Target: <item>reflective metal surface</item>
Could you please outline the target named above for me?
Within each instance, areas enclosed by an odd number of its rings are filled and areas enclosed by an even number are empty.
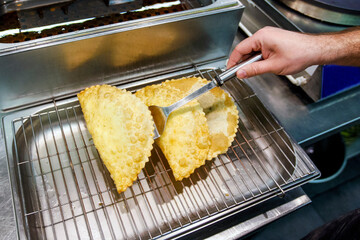
[[[218,78],[216,78],[218,85],[221,86],[227,81],[231,79],[236,76],[236,72],[243,67],[249,64],[253,63],[262,59],[262,54],[257,54],[257,55],[250,58],[234,66],[220,74]]]
[[[136,0],[106,0],[106,2],[110,5],[115,5],[134,1]]]
[[[284,198],[274,198],[263,203],[259,203],[256,208],[251,208],[233,216],[231,219],[227,218],[233,224],[225,223],[221,220],[213,227],[211,232],[207,227],[205,231],[197,231],[196,236],[203,238],[206,236],[221,236],[221,240],[226,236],[232,239],[236,237],[245,235],[243,230],[244,222],[249,233],[252,232],[271,220],[274,220],[283,216],[311,202],[301,188],[297,188],[288,192],[287,192]],[[0,135],[0,186],[2,190],[0,194],[0,215],[2,216],[0,219],[0,232],[3,240],[12,240],[17,238],[15,219],[12,204],[12,197],[9,181],[9,176],[7,170],[7,164],[4,141],[1,133]],[[225,229],[232,228],[230,233]],[[267,216],[275,216],[270,219]],[[235,227],[238,231],[232,231]],[[276,215],[270,213],[276,213]]]
[[[4,139],[1,130],[0,132],[0,190],[1,188],[0,195],[0,235],[3,240],[10,240],[15,239],[17,235],[15,218],[14,215],[12,200],[11,187],[9,183],[9,177],[7,167],[6,153],[5,148]]]
[[[107,238],[152,238],[157,237],[170,238],[182,236],[218,220],[236,213],[298,186],[318,176],[318,172],[301,148],[289,138],[283,129],[264,107],[247,85],[240,81],[231,80],[223,86],[231,94],[237,103],[240,116],[240,122],[237,137],[228,152],[209,162],[198,170],[190,178],[180,182],[174,181],[166,161],[157,147],[150,160],[134,185],[122,194],[118,194],[107,171],[100,160],[86,127],[78,101],[74,99],[53,102],[39,111],[32,108],[7,115],[4,119],[4,126],[11,180],[15,191],[14,196],[16,217],[19,222],[19,233],[21,237],[37,238]],[[214,77],[215,71],[205,69],[195,73],[207,78]],[[125,86],[130,90],[134,90],[142,86],[141,81]],[[153,78],[152,82],[163,81],[170,76]]]
[[[106,83],[117,82],[122,79],[128,81],[139,77],[146,78],[152,75],[191,67],[192,65],[219,58],[226,57],[229,53],[231,46],[244,7],[236,0],[220,0],[210,5],[189,10],[104,26],[20,43],[10,44],[0,44],[0,64],[1,74],[0,78],[2,85],[0,89],[0,109],[4,111],[16,107],[43,101],[48,101],[52,98],[74,93],[88,86],[99,82]]]
[[[1,1],[0,2],[0,15],[4,14],[9,12],[18,11],[29,9],[32,9],[55,4],[65,3],[70,2],[75,0],[3,0]]]
[[[240,0],[246,7],[246,12],[248,12],[248,16],[242,17],[242,21],[245,26],[252,32],[257,30],[261,27],[268,26],[275,26],[284,28],[288,30],[305,32],[312,33],[330,32],[343,30],[347,27],[343,25],[334,24],[316,20],[289,8],[278,0],[253,0],[250,2],[246,0]]]
[[[75,21],[84,21],[84,19],[89,19],[110,17],[112,15],[138,10],[143,7],[143,0],[125,0],[117,1],[117,4],[108,5],[109,2],[102,0],[75,0],[68,4],[45,7],[40,9],[36,9],[23,11],[17,13],[22,30],[26,30],[34,28],[47,26],[55,24],[60,24],[66,27],[68,22]]]
[[[219,240],[217,239],[225,240],[240,239],[245,236],[254,232],[255,230],[280,218],[281,216],[286,215],[310,203],[311,201],[307,195],[300,189],[302,188],[298,188],[287,193],[286,200],[283,204],[278,207],[274,209],[269,208],[263,205],[260,210],[255,207],[243,214],[238,214],[241,215],[248,214],[248,219],[240,223],[227,225],[228,228],[211,235],[205,235],[207,240]],[[253,216],[250,212],[258,211],[261,212],[260,214]],[[266,205],[271,204],[270,201],[264,204]],[[235,218],[233,222],[238,222]],[[239,215],[238,218],[242,218]],[[198,234],[197,234],[199,236],[203,236]]]
[[[284,78],[271,74],[267,74],[260,77],[252,78],[246,81],[258,95],[261,100],[266,106],[277,118],[284,127],[297,142],[303,145],[308,145],[360,122],[360,110],[359,106],[360,98],[360,87],[356,87],[326,99],[317,102],[313,102],[300,87],[294,86]]]
[[[307,16],[323,21],[338,24],[350,26],[356,26],[360,25],[360,4],[356,1],[352,1],[346,0],[336,2],[335,0],[329,1],[324,0],[320,1],[296,0],[279,0],[289,7]]]
[[[55,72],[50,79],[44,78],[42,80],[38,80],[39,76],[42,76],[41,71],[45,71],[49,70],[47,68],[53,69],[54,66],[47,61],[44,61],[45,64],[41,67],[38,67],[34,69],[34,73],[31,75],[35,78],[27,78],[26,76],[22,80],[24,81],[20,81],[20,79],[15,78],[15,80],[17,80],[12,83],[8,78],[6,82],[4,82],[4,78],[0,78],[1,81],[2,87],[4,83],[9,94],[6,96],[11,97],[13,98],[1,99],[1,95],[0,98],[0,104],[2,104],[2,109],[4,109],[3,104],[7,105],[10,109],[12,105],[13,106],[17,106],[25,109],[17,111],[12,111],[9,113],[0,113],[1,116],[1,114],[10,117],[9,119],[21,118],[22,117],[25,119],[29,120],[25,123],[24,123],[27,127],[25,130],[26,134],[27,137],[31,137],[28,139],[35,140],[34,144],[29,145],[31,150],[32,151],[26,150],[20,150],[17,152],[21,152],[23,157],[24,156],[28,159],[29,157],[27,153],[32,152],[36,158],[35,159],[35,165],[36,167],[37,157],[36,146],[40,146],[38,145],[45,143],[37,137],[42,136],[42,131],[39,132],[39,124],[33,126],[35,126],[34,133],[31,129],[27,128],[30,126],[31,128],[31,122],[29,126],[29,122],[31,118],[33,120],[37,118],[32,114],[36,112],[41,112],[44,108],[47,109],[54,109],[54,105],[55,104],[46,102],[50,99],[55,96],[61,96],[60,98],[56,100],[56,104],[58,104],[58,110],[60,113],[59,115],[65,125],[62,126],[69,130],[67,123],[67,117],[65,112],[67,112],[63,107],[67,106],[69,105],[65,105],[70,102],[72,105],[74,101],[74,99],[68,99],[59,101],[59,99],[63,99],[66,98],[66,94],[71,94],[81,89],[83,87],[78,86],[78,84],[82,85],[84,87],[90,85],[91,83],[95,83],[102,82],[100,83],[111,82],[123,82],[124,84],[120,86],[131,89],[135,89],[143,84],[147,84],[154,81],[158,81],[155,78],[155,80],[151,78],[154,74],[160,74],[154,70],[155,71],[150,71],[151,74],[138,78],[137,79],[135,75],[133,78],[128,79],[125,77],[122,78],[120,73],[120,77],[118,80],[117,75],[119,73],[115,73],[111,76],[101,77],[97,79],[99,80],[94,80],[90,77],[91,82],[90,80],[87,84],[85,79],[81,78],[80,77],[80,82],[78,78],[73,78],[71,79],[75,82],[69,84],[70,80],[67,80],[72,74],[69,73],[68,78],[61,78],[58,76],[62,76],[63,73],[58,73],[56,70]],[[193,226],[195,225],[196,229],[202,229],[207,233],[211,232],[209,230],[213,228],[207,228],[207,223],[214,223],[222,219],[228,219],[234,214],[236,215],[236,219],[242,222],[247,222],[245,221],[250,220],[250,222],[248,222],[251,226],[251,228],[246,228],[249,229],[254,230],[258,228],[267,221],[266,216],[262,215],[264,211],[268,212],[272,209],[275,211],[273,212],[280,213],[276,216],[278,217],[282,216],[292,210],[294,210],[298,207],[303,206],[301,205],[305,203],[301,201],[299,201],[291,202],[295,204],[292,204],[286,205],[286,210],[282,209],[280,209],[282,205],[288,201],[290,201],[288,197],[288,193],[287,193],[284,198],[270,198],[273,196],[270,196],[260,195],[264,198],[260,199],[259,199],[257,195],[255,196],[257,200],[251,201],[252,197],[251,195],[250,200],[246,205],[241,204],[240,203],[241,207],[237,208],[236,207],[230,208],[214,217],[205,218],[206,221],[202,221],[198,222],[197,221],[193,221]],[[98,236],[94,234],[100,233],[99,232],[99,226],[96,220],[95,213],[93,212],[87,212],[88,207],[92,207],[92,204],[90,198],[86,198],[86,197],[83,190],[82,192],[80,188],[80,195],[78,195],[78,199],[85,199],[84,201],[85,213],[81,218],[81,216],[70,219],[68,225],[66,222],[65,226],[61,223],[55,227],[54,225],[54,228],[49,225],[45,226],[40,224],[40,222],[45,223],[46,220],[48,224],[51,220],[48,213],[52,212],[57,213],[54,209],[42,211],[41,213],[37,212],[33,213],[29,212],[29,219],[34,218],[38,220],[30,224],[34,224],[31,226],[44,226],[42,227],[36,228],[36,233],[32,230],[32,234],[39,234],[43,234],[43,230],[47,229],[45,234],[49,234],[49,236],[53,236],[55,230],[55,234],[60,233],[62,232],[61,228],[63,229],[67,228],[71,229],[75,228],[75,225],[78,224],[78,226],[84,227],[86,233],[88,228],[85,220],[85,215],[91,220],[87,222],[91,222],[90,226],[92,226],[92,223],[95,223],[95,230],[91,232],[93,236]],[[156,179],[157,180],[152,182],[158,185],[153,185],[155,190],[161,195],[154,196],[153,195],[154,199],[160,199],[160,203],[162,200],[165,205],[164,205],[156,210],[154,211],[162,212],[173,211],[170,209],[177,209],[178,205],[181,209],[182,207],[179,205],[184,204],[186,207],[185,203],[190,205],[192,204],[191,200],[180,199],[174,190],[173,185],[165,185],[169,182],[165,182],[161,180],[163,176],[170,176],[167,174],[171,174],[165,171],[161,161],[157,163],[159,165],[154,166],[157,171],[154,175],[154,179]],[[20,189],[20,186],[16,184],[11,186],[7,189],[12,189],[13,191],[13,198],[16,209],[15,217],[16,216],[15,220],[20,222],[19,223],[18,227],[19,232],[26,234],[27,230],[24,227],[24,223],[25,221],[23,217],[21,217],[21,214],[24,209],[25,208],[21,209],[22,208],[22,204],[20,201],[21,197],[22,197],[16,189]],[[54,202],[48,202],[47,203],[46,198],[43,198],[46,194],[44,196],[44,191],[41,190],[45,189],[43,188],[48,189],[49,185],[47,185],[47,183],[44,177],[45,184],[43,184],[41,177],[42,176],[31,176],[30,174],[30,179],[38,177],[35,181],[31,181],[27,183],[26,182],[23,184],[23,180],[20,180],[20,181],[22,185],[27,186],[38,187],[39,191],[37,192],[35,191],[31,192],[27,189],[23,190],[29,195],[34,197],[34,196],[39,193],[43,195],[39,195],[44,199],[40,201],[40,206],[45,206],[49,203],[50,205]],[[20,170],[20,171],[16,169],[17,167],[13,164],[17,164],[13,161],[9,162],[11,175],[10,175],[12,183],[13,182],[17,182],[16,177],[17,178],[15,174],[19,174],[20,172],[21,171],[26,173],[39,171],[39,163],[37,166],[38,166],[37,170],[34,168],[30,169],[32,168],[25,167],[30,165],[30,163],[24,163],[19,165],[22,170]],[[134,191],[135,195],[132,195],[132,191],[129,195],[125,195],[125,197],[126,201],[130,202],[129,206],[132,207],[135,200],[141,200],[146,203],[150,203],[150,198],[146,199],[146,197],[150,194],[147,192],[142,192],[141,189],[137,188],[134,187]],[[105,221],[100,223],[102,226],[102,223],[107,224],[106,217],[106,212],[112,211],[115,212],[114,222],[114,226],[118,224],[119,224],[120,221],[118,217],[116,217],[117,208],[108,206],[103,209],[101,205],[101,203],[98,207],[96,204],[98,202],[94,202],[94,206],[98,209],[95,211],[99,214],[97,219],[101,219],[99,218],[105,219]],[[220,175],[216,175],[218,174],[216,169],[221,169],[226,171],[227,168],[223,168],[223,163],[227,166],[229,166],[227,162],[223,162],[225,158],[220,158],[215,161],[209,165],[205,166],[210,168],[212,172],[206,180],[212,182],[209,178],[214,180],[213,176],[221,176],[223,172],[222,171]],[[128,220],[123,220],[130,222],[129,230],[126,231],[137,233],[136,228],[134,231],[134,226],[133,221],[131,215],[136,219],[140,217],[139,222],[142,228],[144,225],[143,220],[141,218],[141,214],[144,214],[144,212],[142,213],[138,211],[134,211],[136,212],[127,213],[128,218],[125,218]],[[230,183],[228,182],[224,186],[228,185],[229,186],[228,184],[233,183],[235,187],[238,186],[241,191],[237,192],[230,188],[231,192],[228,192],[229,196],[224,197],[226,198],[230,197],[231,199],[239,194],[244,189],[245,191],[243,192],[244,196],[248,196],[246,194],[247,189],[245,185],[240,185],[241,181],[237,183],[237,179],[232,180],[230,176]],[[287,187],[283,187],[281,184],[280,187],[282,188],[274,188],[278,190],[275,194],[281,193],[281,189],[285,191],[289,190],[290,188],[294,188],[305,182],[310,180],[312,178],[317,176],[316,172],[315,174],[309,176],[304,178],[299,182],[295,182],[295,184],[285,185]],[[13,220],[6,222],[10,224],[8,224],[6,229],[1,231],[2,236],[14,236],[15,229],[14,226],[14,218],[11,218],[11,215],[7,214],[7,216],[10,216],[10,217],[8,218]],[[274,138],[279,131],[281,132],[284,131],[280,128],[277,128],[276,131],[275,131],[268,136],[257,139],[253,142],[265,143],[269,141],[275,141],[275,142],[280,139]],[[98,70],[102,70],[102,69],[98,67],[102,67],[104,63],[102,63],[103,59],[95,60],[97,59],[89,59],[85,62],[90,63],[91,67],[89,67],[88,71],[92,67],[97,69]],[[64,142],[63,139],[64,139],[62,133],[61,128],[59,124],[59,122],[54,122],[52,123],[58,126],[56,129],[57,133],[56,137],[56,141]],[[117,229],[113,231],[108,228],[104,230],[103,234],[105,234],[105,236],[113,236],[112,232],[116,235],[119,231],[123,231],[124,227],[120,227],[120,229],[121,230]],[[13,137],[7,135],[7,146],[11,146],[8,150],[10,154],[14,157],[13,154],[14,154],[12,146],[13,146]],[[0,204],[5,204],[1,206],[5,206],[9,207],[9,201],[11,201],[11,197],[9,196],[9,192],[7,192],[6,197],[5,195],[4,200],[2,198]],[[79,201],[75,202],[77,201],[74,199],[69,199],[71,200],[75,200],[74,205],[75,206],[74,210],[74,214],[78,214],[78,211],[82,211],[83,209]],[[306,166],[305,165],[297,164],[295,167],[295,174],[296,174],[296,172],[301,175],[303,170],[305,171]],[[77,153],[76,150],[71,153],[70,158],[75,160],[81,158],[79,159],[84,159],[84,156],[82,152],[80,156],[81,157],[76,157]],[[214,206],[221,206],[222,203],[223,205],[223,195],[219,195],[221,196],[218,199],[214,199]],[[181,67],[180,69],[179,67],[177,73],[186,75],[190,73],[189,72],[186,67]],[[75,130],[78,125],[78,123],[76,122],[72,122],[72,117],[69,116],[69,121],[71,122],[70,126],[70,130],[71,129]],[[248,103],[252,103],[256,96],[251,94],[251,97],[246,100],[243,102],[247,101],[246,105],[245,102],[242,107],[246,107]],[[193,180],[192,178],[192,180],[196,185],[196,186],[200,185],[204,188],[208,188],[206,186],[201,184],[207,182],[200,181],[194,181],[195,179],[196,180],[197,176],[193,176],[196,178]],[[87,52],[85,51],[89,49],[84,46],[81,46],[81,44],[78,44],[77,47],[73,46],[72,50],[76,50],[78,48],[82,49],[83,52]],[[112,188],[109,188],[109,191],[103,193],[109,197],[108,199],[109,201],[111,197],[113,193],[115,194],[117,193],[111,190],[110,189]],[[76,170],[75,175],[82,176],[84,176],[82,172],[76,172],[78,171],[80,162],[78,161],[78,165],[75,166]],[[195,206],[199,200],[198,204],[204,203],[204,202],[200,200],[204,198],[195,198],[195,200],[192,200],[194,204]],[[296,143],[293,146],[299,154],[301,156],[303,153]],[[215,187],[214,188],[214,194],[219,194],[218,189],[218,187],[216,187],[216,182],[210,184]],[[52,38],[48,38],[49,42],[48,40],[49,45],[47,46],[46,47],[51,47],[53,42],[53,40],[60,40],[58,39]],[[266,204],[262,203],[262,201],[264,201],[267,200],[266,203],[273,202],[277,203],[273,205],[272,206],[268,208]],[[124,208],[120,208],[120,210],[128,209],[124,201],[120,201],[119,206],[125,206]],[[35,201],[30,204],[30,208],[36,206],[34,207],[39,206],[37,201],[38,200],[34,199]],[[70,133],[66,131],[65,139],[72,139],[71,130]],[[255,129],[263,129],[264,125],[269,127],[269,125],[254,124],[256,125]],[[89,172],[85,172],[85,178],[89,177],[90,181],[93,175],[91,173],[91,169],[90,171],[90,175]],[[198,44],[196,49],[206,52],[205,51],[201,46],[199,46],[204,44],[204,42]],[[4,180],[8,181],[7,175],[1,172],[1,179],[6,179]],[[18,55],[21,56],[18,58],[14,57],[13,59],[14,61],[18,61],[23,65],[24,63],[20,61],[22,55]],[[149,58],[146,62],[151,63],[145,66],[151,69],[152,67],[152,60],[151,62]],[[28,108],[24,105],[21,104],[23,103],[32,105],[36,105],[36,107]],[[196,210],[190,209],[191,211],[195,211],[195,218],[200,216],[196,215],[199,213],[201,217],[203,213],[204,212],[200,212],[196,213]],[[155,231],[159,232],[164,231],[162,227],[159,228],[155,227]],[[212,36],[213,33],[210,32],[214,29],[212,29],[208,28],[209,34],[208,32],[207,36]],[[40,46],[39,47],[40,49],[44,47],[45,48],[45,45],[43,45],[46,41],[44,42],[39,42]],[[3,207],[0,211],[0,212],[2,216],[5,216],[5,212]],[[172,77],[173,73],[163,75],[167,78]],[[145,210],[145,212],[151,212],[149,209],[149,205],[146,205]],[[253,127],[253,122],[250,122],[250,124],[246,124],[243,126]],[[282,184],[283,182],[282,180],[278,180],[277,176],[274,181],[278,181],[278,183]],[[278,156],[282,156],[282,153],[276,151],[275,155]],[[44,216],[48,216],[49,218],[44,217],[46,218],[40,219],[42,218],[37,216],[44,214]],[[216,34],[216,38],[223,34],[221,31]],[[78,142],[78,139],[79,141],[78,135],[75,135],[75,142],[79,143]],[[145,169],[148,170],[154,167],[151,164]],[[141,175],[140,183],[143,183],[145,179]],[[188,185],[185,185],[185,190],[190,194],[188,187]],[[171,201],[167,201],[169,200],[169,196],[175,196],[173,200]],[[40,102],[33,102],[34,100],[36,101],[40,101],[44,100],[45,102],[46,103],[40,104]],[[174,235],[165,235],[164,238],[174,236],[179,233],[179,232]],[[149,24],[153,27],[151,24],[155,22],[160,19],[153,20],[155,21],[150,21]],[[164,67],[159,69],[164,71],[168,72],[168,70]],[[20,43],[15,45],[11,45],[11,47],[17,46],[22,47]],[[150,235],[148,234],[155,235],[151,232],[145,232],[145,235]],[[76,35],[71,35],[71,36],[76,38],[81,36],[76,34],[74,34]],[[153,44],[152,42],[146,41],[148,42],[144,42],[144,46],[146,44]],[[57,120],[58,118],[56,115],[54,118],[50,118],[50,120]],[[154,221],[153,218],[148,218],[153,225]],[[35,51],[36,47],[36,44],[32,45],[31,44],[26,46],[33,46]],[[6,146],[0,144],[0,150],[5,148],[4,147]],[[59,157],[63,160],[63,156],[66,156],[66,152]],[[233,86],[230,86],[229,90],[234,92]],[[296,181],[298,175],[293,175],[292,176]],[[273,183],[269,185],[274,185],[274,182],[272,178],[269,183]],[[214,11],[213,14],[217,14],[221,16],[218,11]],[[33,58],[36,59],[37,54],[32,54]],[[46,117],[47,116],[43,115],[39,118],[46,119]],[[75,197],[78,193],[75,185]],[[76,229],[71,233],[77,235],[77,233]],[[89,162],[85,162],[86,166],[90,167]],[[82,39],[87,39],[87,37],[85,33]],[[267,179],[270,176],[265,173],[264,175]],[[26,91],[19,91],[23,86],[25,90]],[[142,41],[141,39],[137,39],[135,40],[141,43]],[[5,160],[3,156],[0,156],[0,160]],[[188,234],[185,229],[184,231],[181,232],[184,234]],[[71,41],[71,39],[62,39],[65,41]],[[68,207],[68,213],[71,215],[71,211]],[[211,54],[216,57],[220,55],[217,54]],[[221,67],[223,67],[225,63],[220,63]],[[137,196],[137,194],[140,189],[141,194]],[[185,220],[188,220],[187,215],[186,213],[185,216]],[[211,21],[208,23],[212,23],[215,22],[215,19]],[[91,163],[100,163],[95,160]],[[246,208],[250,208],[250,211],[245,211]],[[233,158],[235,159],[235,164],[237,164],[236,161],[238,161],[237,158]],[[41,184],[39,185],[34,185],[34,182]],[[61,85],[64,84],[64,83],[68,85],[64,87]],[[74,181],[70,178],[69,181],[73,183]],[[85,187],[86,190],[86,185],[83,181],[82,183]],[[77,55],[74,55],[75,59],[78,59]],[[64,197],[61,197],[60,201],[63,201]],[[26,235],[21,234],[20,237],[24,237]],[[166,66],[171,66],[171,64],[167,64],[165,63]],[[5,89],[1,92],[6,94]],[[52,159],[56,158],[56,156],[51,156]],[[194,195],[197,191],[195,186]],[[61,216],[57,215],[56,218],[61,218]],[[51,114],[56,114],[56,110],[55,112],[51,112]],[[101,164],[100,165],[96,165],[100,168],[102,167]],[[93,188],[90,188],[90,192],[94,190]],[[159,59],[158,57],[154,57],[155,60]],[[6,123],[5,125],[8,125],[7,124],[7,120],[3,121]],[[279,171],[284,168],[282,167],[278,169]],[[48,172],[42,175],[45,177]],[[31,63],[31,58],[27,61]],[[143,71],[140,67],[138,71]],[[17,96],[19,97],[19,101],[15,101],[17,100]],[[244,147],[247,146],[245,145],[247,144],[240,145]],[[271,155],[271,147],[268,151],[269,151]],[[212,197],[207,200],[212,201]],[[90,149],[94,146],[89,146],[89,150]],[[199,26],[203,27],[205,26],[200,24]],[[235,170],[230,168],[229,170],[233,171]],[[90,185],[89,187],[94,187],[94,185]],[[183,223],[183,219],[181,219],[180,222]],[[91,198],[96,201],[96,196],[95,198]],[[0,219],[0,222],[3,223],[2,219]],[[93,42],[94,46],[96,46],[95,42]],[[215,66],[211,62],[210,65]],[[72,112],[68,110],[68,113],[68,114]],[[79,180],[80,181],[84,179],[84,177]],[[74,220],[77,224],[73,224]],[[58,230],[58,226],[60,226],[60,230]],[[136,27],[136,24],[131,25]],[[205,28],[209,27],[206,24]],[[192,51],[187,52],[192,54]],[[252,91],[247,88],[245,89],[249,90],[250,92]],[[10,105],[8,100],[10,100],[11,104]],[[69,171],[69,168],[67,168],[66,171]],[[84,170],[86,171],[89,170],[88,168]],[[303,169],[301,170],[297,170],[298,168]],[[52,221],[53,221],[57,219],[53,218]],[[272,221],[276,218],[271,218]],[[12,132],[11,127],[10,128],[10,132]],[[266,139],[264,142],[262,138]],[[286,174],[281,176],[286,176],[287,174],[286,172]],[[130,198],[132,197],[130,196],[135,196],[134,198]],[[254,212],[255,209],[259,209],[258,210]],[[243,214],[241,218],[241,213],[245,213]],[[256,218],[257,215],[261,217]],[[172,224],[171,222],[170,226],[174,226]],[[19,120],[18,124],[22,122],[20,121]],[[250,147],[247,148],[251,151]],[[205,171],[206,174],[206,170],[202,170],[200,171]],[[150,33],[146,36],[150,36]],[[138,37],[143,35],[137,35]],[[230,43],[226,43],[227,46]],[[16,51],[16,48],[12,49]],[[189,61],[194,58],[189,59],[188,57]],[[27,69],[28,72],[31,69]],[[266,108],[264,112],[267,112]],[[249,114],[253,114],[251,112],[251,110]],[[272,120],[272,117],[268,118]],[[49,137],[49,134],[45,136]],[[294,142],[291,139],[290,142]],[[157,156],[157,153],[155,153],[155,156]],[[45,161],[42,158],[41,161]],[[285,167],[285,169],[290,169],[286,167]],[[208,168],[204,168],[208,170],[210,169]],[[163,191],[159,190],[163,188]],[[11,240],[14,237],[10,237]],[[45,50],[43,53],[46,54]],[[83,149],[84,150],[80,150],[80,152],[85,150]],[[164,216],[163,220],[165,217],[165,215],[161,215]],[[178,26],[177,24],[173,26]],[[61,63],[59,59],[57,60]],[[36,141],[38,139],[41,141]],[[70,176],[73,174],[71,172]],[[140,186],[139,184],[135,186]],[[16,93],[17,94],[12,94],[12,93]],[[275,120],[276,124],[278,123]],[[234,26],[235,30],[236,26]],[[35,91],[37,88],[37,92]],[[41,130],[41,126],[40,124],[40,128]],[[35,134],[35,138],[34,136],[33,134]],[[250,145],[252,144],[250,141]],[[298,160],[296,160],[297,162],[298,164]],[[270,170],[270,174],[272,173]],[[223,176],[227,176],[229,175],[225,175]],[[96,187],[95,185],[95,189],[96,191]],[[54,193],[52,191],[52,193],[50,195]],[[207,194],[206,192],[203,194]],[[91,196],[91,194],[89,195],[87,196]],[[191,195],[189,195],[190,197],[191,199]],[[65,196],[65,200],[66,202],[66,198]],[[211,205],[211,201],[209,204]],[[204,218],[200,219],[204,220]],[[177,221],[175,221],[175,225]],[[90,42],[87,43],[91,43],[91,40]],[[273,137],[274,139],[270,138]],[[105,175],[102,176],[106,176],[106,173]],[[291,178],[290,183],[292,180]],[[67,207],[70,205],[65,206]],[[219,19],[216,20],[219,21]],[[93,37],[93,35],[90,36]],[[77,76],[76,73],[75,76]],[[133,76],[132,73],[131,76]],[[73,88],[73,90],[70,89]],[[271,94],[273,94],[272,91]],[[254,105],[257,106],[257,104]],[[54,148],[51,149],[54,150]],[[102,173],[99,174],[102,175]],[[259,178],[259,176],[256,177]],[[218,25],[213,25],[216,26]],[[212,52],[211,50],[210,53]],[[79,52],[74,52],[77,53]],[[136,82],[134,81],[137,80]],[[67,90],[65,91],[62,90]],[[259,108],[262,109],[264,108]],[[51,134],[50,137],[51,139]],[[75,149],[70,149],[73,150]],[[69,159],[68,162],[69,164]],[[158,175],[155,174],[160,174]],[[108,183],[110,182],[109,180]],[[191,186],[191,181],[190,184]],[[143,215],[146,216],[148,215]]]

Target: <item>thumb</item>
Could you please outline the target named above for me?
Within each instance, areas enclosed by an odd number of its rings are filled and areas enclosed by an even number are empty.
[[[272,60],[268,59],[264,60],[263,60],[249,64],[245,66],[238,70],[236,74],[239,79],[247,78],[262,74],[270,72],[273,72],[275,66]]]

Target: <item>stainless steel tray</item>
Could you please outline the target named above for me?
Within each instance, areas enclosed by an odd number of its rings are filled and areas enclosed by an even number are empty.
[[[291,140],[284,130],[266,109],[251,89],[244,82],[233,79],[224,86],[236,101],[240,115],[240,121],[236,138],[228,152],[211,161],[196,171],[191,177],[180,182],[175,181],[167,162],[159,149],[155,146],[150,160],[138,177],[137,181],[125,193],[118,194],[115,187],[94,146],[85,124],[79,103],[76,99],[56,100],[46,106],[24,110],[10,114],[3,119],[4,129],[11,182],[14,187],[13,197],[20,238],[70,239],[77,238],[130,239],[171,238],[183,236],[199,228],[205,227],[225,217],[248,208],[277,195],[283,195],[286,191],[319,176],[319,172],[299,146]],[[158,77],[144,82],[140,81],[119,87],[135,90],[147,84],[161,81],[166,79]],[[207,78],[213,77],[219,70],[203,69],[192,73]],[[180,77],[167,75],[166,78]]]
[[[99,82],[112,84],[121,81],[132,81],[144,76],[152,76],[167,72],[172,72],[211,60],[227,57],[229,53],[244,7],[238,0],[184,0],[180,2],[187,10],[101,26],[23,42],[5,44],[0,42],[0,64],[2,84],[0,91],[0,111],[9,111],[19,107],[27,106],[56,97],[73,94],[89,85],[93,85]]]

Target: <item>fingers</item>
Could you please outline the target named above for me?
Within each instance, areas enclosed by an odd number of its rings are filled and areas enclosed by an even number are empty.
[[[263,74],[268,72],[272,72],[275,73],[274,70],[274,61],[270,59],[265,59],[267,60],[262,60],[245,66],[239,70],[238,70],[236,74],[239,79],[247,78],[252,77],[256,75]]]
[[[318,45],[314,44],[314,37],[310,35],[294,32],[272,27],[264,27],[258,31],[252,36],[244,40],[237,45],[230,56],[227,66],[229,68],[243,60],[248,56],[252,55],[256,52],[261,52],[264,60],[245,66],[240,70],[237,73],[238,78],[250,77],[268,72],[280,75],[292,74],[300,71],[314,63],[314,59],[319,59],[316,56],[319,48]]]
[[[239,61],[243,60],[245,56],[247,56],[253,52],[261,50],[260,49],[259,44],[257,44],[256,39],[254,36],[252,36],[240,42],[235,48],[231,54],[227,64],[227,68],[229,68],[233,66],[239,62]]]

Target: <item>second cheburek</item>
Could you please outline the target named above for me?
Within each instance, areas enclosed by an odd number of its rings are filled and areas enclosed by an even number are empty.
[[[234,139],[237,131],[239,114],[233,99],[224,90],[219,87],[217,87],[198,97],[197,100],[205,113],[210,134],[211,143],[207,159],[210,160],[227,151]],[[179,89],[187,95],[210,82],[208,80],[198,77],[191,77],[189,78],[185,78],[168,80],[163,83],[164,86],[170,86]]]
[[[205,114],[197,100],[194,100],[174,112],[170,115],[165,129],[160,138],[156,140],[157,143],[163,152],[172,170],[176,180],[181,180],[188,177],[199,167],[204,165],[209,151],[210,144],[209,131],[206,120]],[[161,85],[151,85],[137,91],[135,95],[141,99],[148,106],[153,105],[168,106],[179,100],[187,94],[182,91],[169,86],[165,86],[160,84]]]
[[[89,87],[77,95],[83,112],[87,127],[91,135],[102,160],[109,171],[119,193],[124,191],[133,184],[141,170],[143,169],[151,154],[154,140],[153,141],[154,130],[152,116],[146,105],[138,98],[129,92],[107,85]]]

